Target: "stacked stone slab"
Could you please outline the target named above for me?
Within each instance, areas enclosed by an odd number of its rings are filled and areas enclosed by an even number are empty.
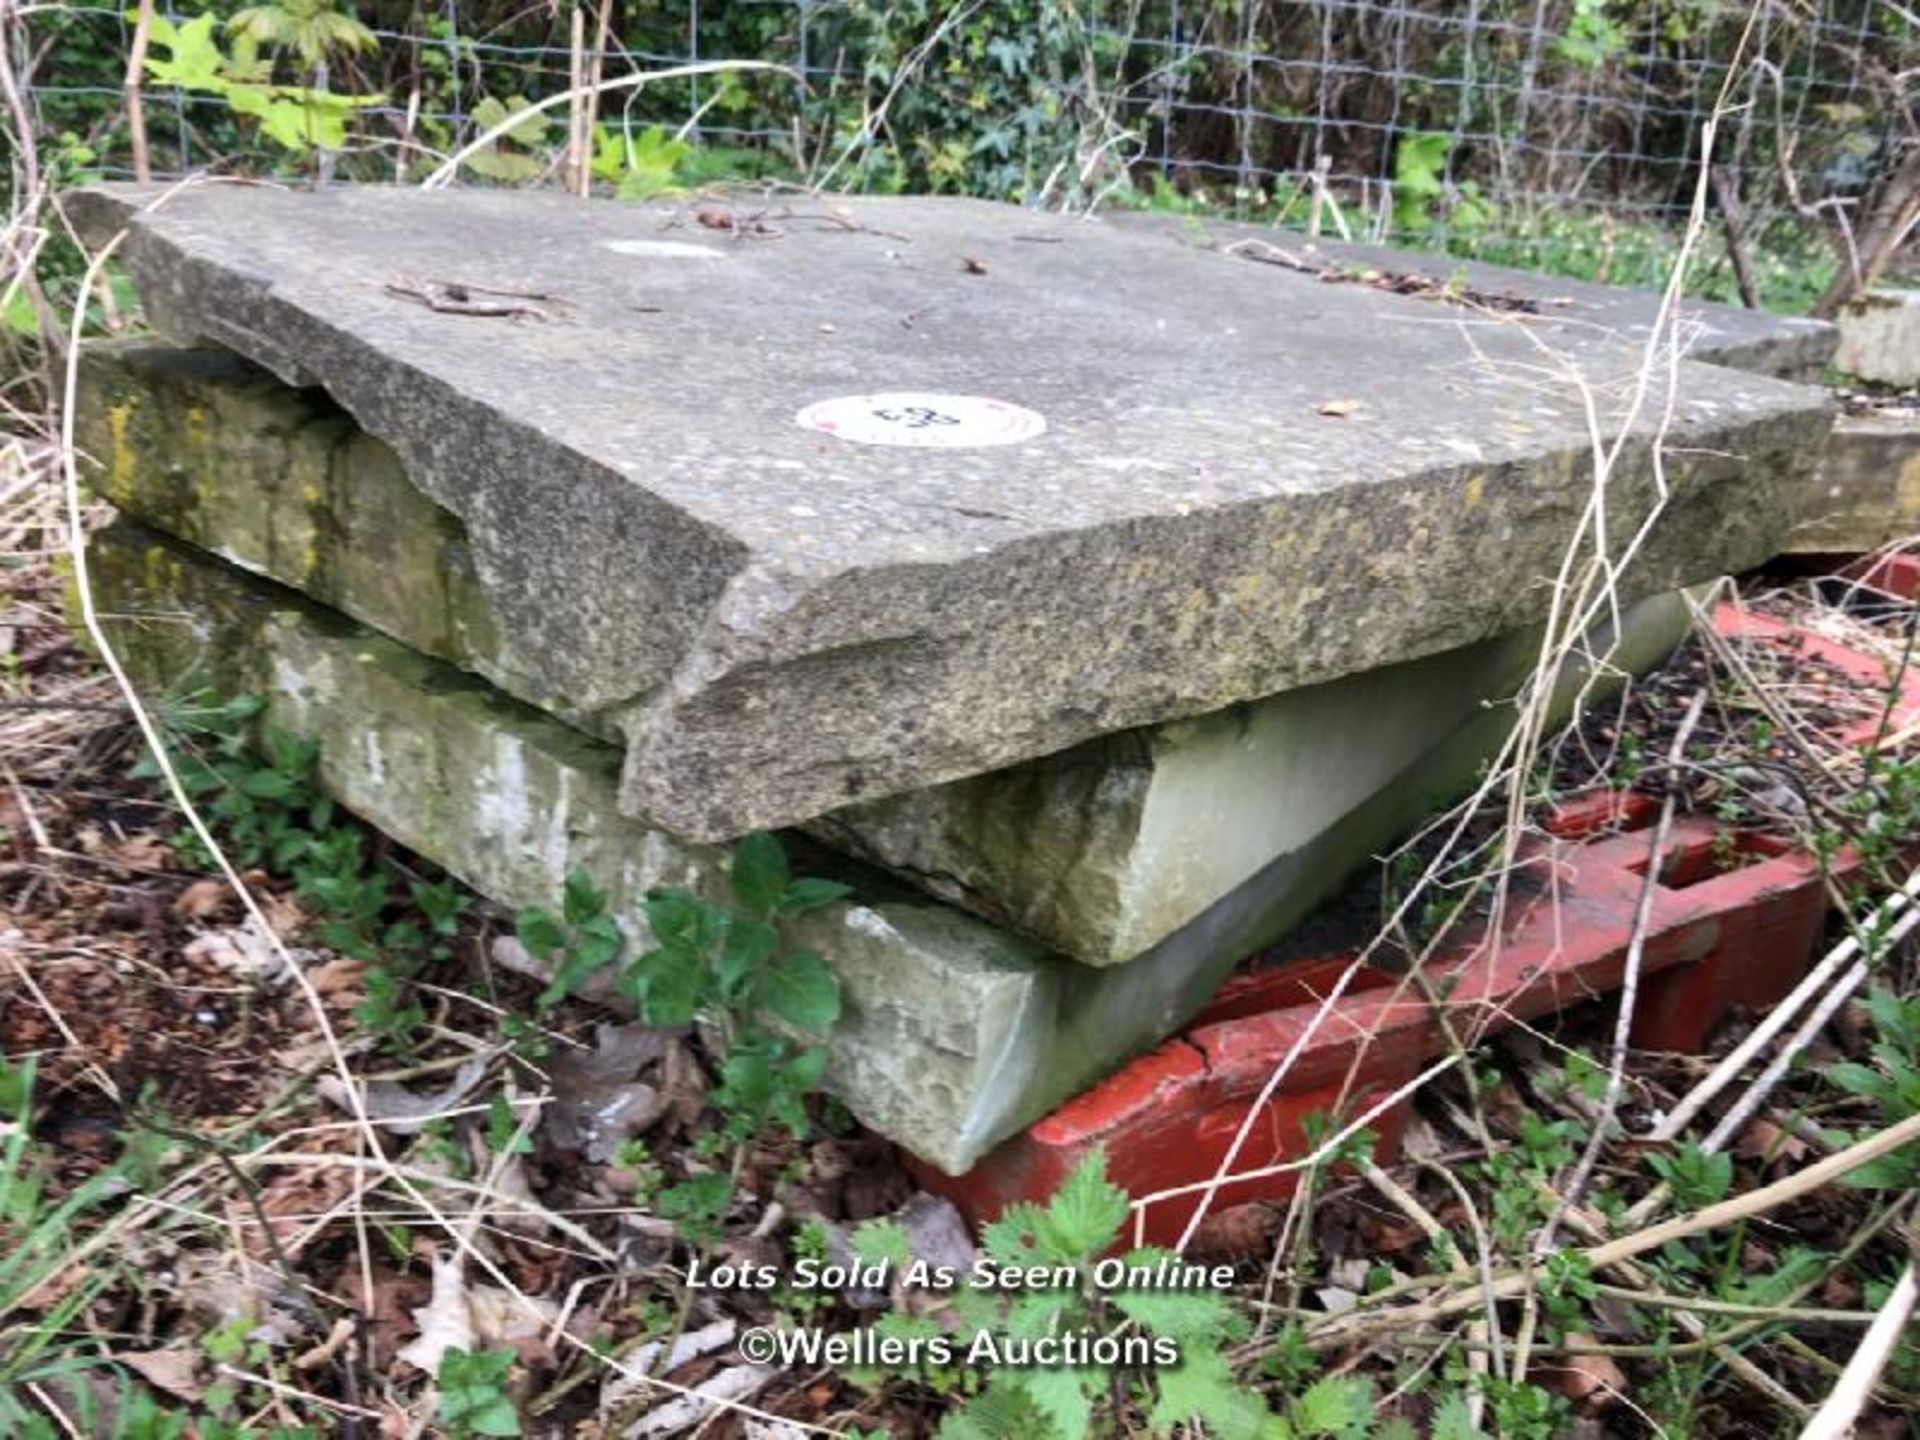
[[[1355,866],[1461,789],[1506,736],[1566,547],[1589,497],[1594,436],[1620,447],[1605,506],[1615,541],[1635,529],[1660,482],[1672,497],[1628,576],[1621,632],[1594,637],[1612,674],[1656,660],[1684,624],[1674,591],[1775,552],[1829,422],[1817,393],[1722,365],[1680,361],[1674,394],[1627,406],[1642,349],[1614,323],[1654,302],[1508,320],[1255,264],[1175,235],[964,202],[898,201],[638,207],[499,193],[352,190],[305,194],[204,186],[154,206],[129,187],[90,191],[75,208],[99,240],[125,228],[122,252],[166,341],[104,347],[85,357],[79,434],[94,485],[131,517],[98,540],[101,596],[150,683],[200,677],[266,696],[274,723],[321,737],[323,781],[353,810],[507,905],[550,901],[570,867],[591,870],[627,916],[651,886],[719,887],[729,842],[757,827],[796,827],[812,867],[854,877],[858,898],[806,922],[846,991],[828,1082],[864,1120],[949,1172],[1180,1026],[1243,955],[1283,933]],[[1041,417],[1007,444],[932,449],[869,445],[795,422],[815,402],[906,390],[982,397]],[[1752,321],[1714,358],[1751,363]],[[1589,677],[1560,676],[1560,709]]]

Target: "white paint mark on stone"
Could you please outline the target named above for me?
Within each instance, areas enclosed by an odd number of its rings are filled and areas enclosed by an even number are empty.
[[[882,392],[873,394],[839,397],[809,405],[795,416],[801,426],[859,444],[927,448],[967,448],[1021,443],[1044,433],[1048,422],[1035,411],[1000,400],[984,397],[926,392]]]
[[[710,247],[682,242],[638,240],[609,240],[601,242],[603,248],[618,254],[646,258],[706,260],[717,260],[725,258],[725,252]]]

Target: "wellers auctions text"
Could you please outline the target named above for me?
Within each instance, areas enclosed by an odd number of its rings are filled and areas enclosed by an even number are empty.
[[[1080,1290],[1085,1285],[1100,1293],[1163,1290],[1224,1289],[1233,1282],[1232,1266],[1191,1264],[1170,1253],[1105,1258],[1087,1267],[1072,1265],[1005,1265],[981,1255],[968,1267],[941,1265],[918,1259],[897,1267],[891,1260],[841,1261],[801,1257],[789,1267],[749,1263],[710,1264],[702,1256],[692,1260],[686,1280],[690,1288],[715,1291],[846,1290],[889,1291],[896,1283],[909,1290],[947,1291],[962,1288],[990,1291]]]
[[[747,1360],[787,1367],[894,1367],[970,1365],[1022,1368],[1125,1366],[1137,1368],[1171,1368],[1181,1363],[1179,1342],[1170,1336],[1076,1330],[1037,1336],[1015,1336],[980,1330],[969,1336],[949,1334],[898,1334],[866,1329],[831,1334],[815,1328],[775,1329],[766,1326],[742,1333],[740,1351]]]

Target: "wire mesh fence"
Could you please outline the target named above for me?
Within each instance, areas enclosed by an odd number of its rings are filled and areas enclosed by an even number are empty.
[[[378,2],[361,7],[374,47],[334,58],[324,77],[333,90],[378,98],[353,112],[346,174],[391,178],[470,138],[477,122],[599,75],[712,59],[769,61],[779,72],[695,77],[608,96],[595,119],[626,142],[651,125],[794,176],[865,188],[962,191],[1047,204],[1137,204],[1219,211],[1632,282],[1660,274],[1698,179],[1703,121],[1720,105],[1729,111],[1713,157],[1714,203],[1727,225],[1710,262],[1721,286],[1805,306],[1849,259],[1848,244],[1877,195],[1920,143],[1920,13],[1887,0],[1464,0],[1130,0],[962,0],[748,0],[510,8],[483,0],[442,0],[398,12]],[[42,133],[73,135],[102,174],[126,173],[121,73],[131,37],[129,11],[73,5],[45,13],[32,80]],[[145,102],[158,173],[279,161],[218,92],[170,80],[164,71],[149,78]],[[556,118],[495,147],[516,160],[490,177],[529,183],[561,173],[562,126]],[[177,0],[161,0],[156,13],[176,27],[198,12]]]

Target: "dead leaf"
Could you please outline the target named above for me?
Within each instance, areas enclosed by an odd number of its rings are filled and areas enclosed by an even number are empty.
[[[583,1151],[590,1162],[608,1164],[624,1141],[653,1127],[672,1105],[662,1089],[636,1079],[643,1068],[664,1058],[670,1036],[666,1032],[637,1023],[621,1026],[599,1025],[593,1051],[570,1051],[556,1058],[550,1067],[554,1096],[542,1119],[546,1132],[557,1146]]]
[[[364,962],[339,956],[306,971],[308,982],[316,993],[324,999],[346,1006],[357,1004],[364,996],[363,985],[366,966]]]
[[[359,1172],[343,1164],[336,1167],[308,1166],[278,1174],[261,1192],[260,1202],[280,1251],[290,1259],[296,1257],[309,1241],[322,1231],[317,1219],[354,1193]],[[254,1258],[264,1260],[272,1256],[275,1250],[255,1224],[248,1227],[245,1236],[246,1249]]]
[[[81,848],[88,853],[101,855],[127,867],[139,870],[162,871],[172,868],[174,853],[171,845],[154,831],[143,831],[113,842],[106,842],[97,831],[81,832]],[[88,839],[93,842],[89,849]]]
[[[401,1336],[414,1327],[410,1315],[419,1305],[430,1301],[430,1283],[422,1276],[399,1273],[379,1262],[374,1265],[369,1286],[357,1261],[348,1264],[340,1284],[350,1303],[364,1316],[368,1339],[368,1362],[375,1371],[384,1371],[391,1367]]]
[[[1585,1415],[1596,1415],[1608,1409],[1620,1399],[1628,1382],[1625,1374],[1609,1355],[1576,1354],[1557,1358],[1548,1371],[1563,1394]],[[1577,1332],[1569,1332],[1567,1338],[1571,1344],[1590,1345],[1595,1343],[1592,1336]]]
[[[1362,410],[1362,402],[1356,399],[1335,399],[1322,402],[1315,407],[1317,413],[1323,416],[1342,418],[1351,416]]]
[[[200,1357],[196,1351],[185,1347],[175,1347],[145,1352],[124,1353],[114,1356],[115,1360],[133,1370],[155,1388],[186,1401],[196,1403],[204,1398],[205,1388],[197,1378]]]
[[[1793,1164],[1806,1156],[1810,1148],[1806,1142],[1766,1118],[1756,1118],[1746,1126],[1735,1146],[1736,1154],[1743,1158],[1759,1160],[1783,1160]]]
[[[174,915],[191,920],[204,920],[230,908],[237,903],[237,898],[224,879],[206,878],[192,882],[176,896],[171,908]]]
[[[436,1376],[445,1353],[452,1348],[472,1352],[479,1348],[462,1264],[459,1258],[435,1254],[432,1263],[432,1294],[427,1306],[413,1312],[418,1332],[414,1340],[396,1352],[396,1358],[430,1375]]]
[[[629,1427],[625,1433],[627,1440],[642,1440],[651,1436],[677,1435],[690,1430],[711,1417],[716,1408],[715,1402],[740,1402],[751,1396],[781,1372],[771,1365],[744,1364],[721,1371],[689,1392],[654,1409]]]
[[[1189,1243],[1188,1251],[1197,1257],[1243,1260],[1265,1254],[1280,1229],[1281,1214],[1272,1206],[1261,1202],[1246,1202],[1209,1213],[1198,1228]]]
[[[269,891],[259,896],[259,903],[270,927],[283,941],[298,936],[306,927],[310,918],[293,895],[276,893]]]
[[[525,1363],[531,1366],[551,1365],[555,1359],[551,1342],[560,1313],[556,1302],[533,1296],[519,1297],[503,1288],[483,1285],[472,1288],[467,1295],[467,1312],[479,1345],[487,1350],[511,1346]]]
[[[292,976],[282,958],[282,953],[250,918],[245,924],[204,933],[188,943],[183,952],[187,959],[209,963],[242,980],[273,985],[289,984]],[[296,964],[303,966],[314,958],[310,951],[288,950],[283,953]]]
[[[422,1094],[393,1081],[374,1081],[366,1085],[362,1102],[368,1116],[387,1130],[398,1135],[413,1135],[457,1107],[485,1076],[488,1062],[485,1056],[475,1056],[461,1065],[451,1082],[439,1092]],[[336,1075],[324,1075],[316,1084],[325,1099],[351,1114],[353,1108],[345,1091],[345,1083]]]

